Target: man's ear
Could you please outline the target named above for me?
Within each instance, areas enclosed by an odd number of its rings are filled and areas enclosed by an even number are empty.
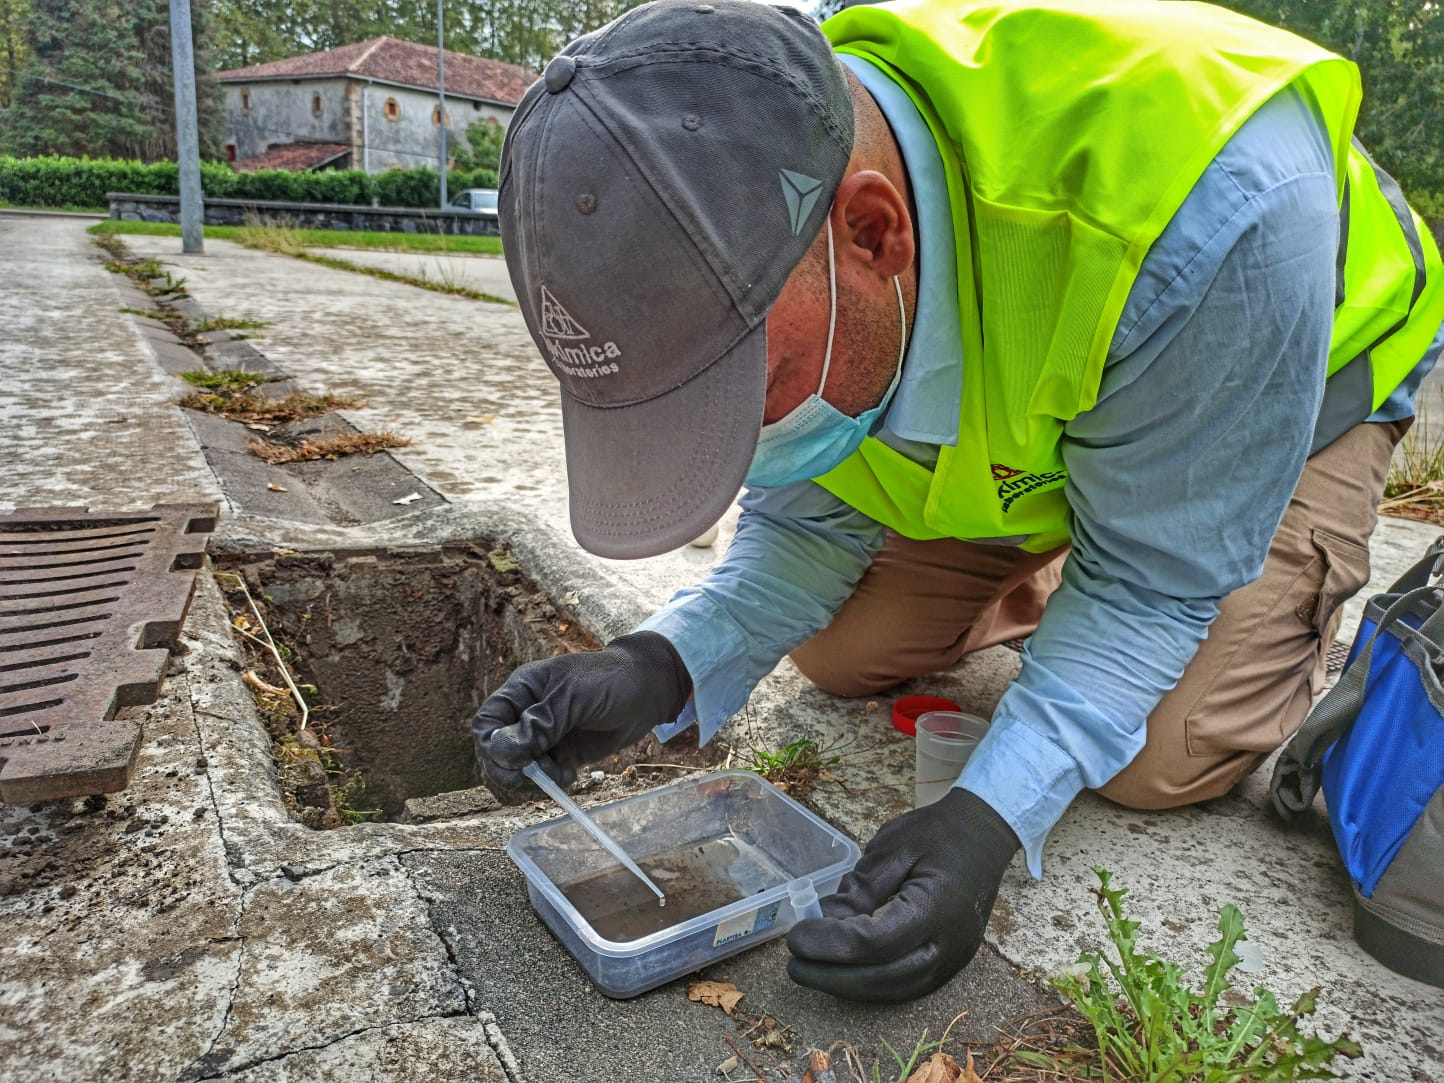
[[[912,264],[915,253],[913,231],[907,199],[882,173],[872,170],[859,170],[845,177],[834,199],[831,213],[839,263],[852,259],[861,261],[869,271],[886,279],[902,274]]]

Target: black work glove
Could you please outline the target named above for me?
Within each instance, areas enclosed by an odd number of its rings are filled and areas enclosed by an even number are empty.
[[[968,791],[954,787],[941,800],[888,821],[871,840],[855,868],[842,879],[838,893],[821,901],[824,916],[799,922],[786,935],[791,954],[787,972],[794,981],[850,1000],[898,1003],[915,999],[940,987],[970,961],[979,946],[1005,868],[1020,844],[1012,829],[985,801]]]
[[[533,759],[561,786],[571,785],[579,765],[592,762],[640,740],[654,726],[676,720],[691,693],[691,680],[678,654],[668,640],[656,632],[644,631],[617,637],[602,650],[568,654],[526,664],[516,669],[503,685],[483,703],[471,723],[476,755],[489,785],[511,793],[529,785],[520,770]]]

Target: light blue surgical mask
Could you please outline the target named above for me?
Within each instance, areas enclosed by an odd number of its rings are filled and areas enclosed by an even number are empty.
[[[826,226],[829,273],[829,323],[826,350],[818,390],[778,421],[763,426],[754,459],[744,482],[749,487],[781,486],[821,476],[839,465],[860,446],[889,402],[899,383],[906,346],[906,320],[900,281],[894,276],[900,314],[901,338],[898,361],[891,383],[878,405],[853,418],[845,414],[821,397],[830,368],[836,319],[836,287],[833,237],[829,219]]]

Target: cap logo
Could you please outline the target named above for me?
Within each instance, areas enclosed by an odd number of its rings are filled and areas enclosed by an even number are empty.
[[[817,202],[821,191],[821,181],[787,169],[780,169],[779,174],[782,188],[789,213],[792,235],[798,235]]]
[[[541,290],[541,317],[543,334],[548,337],[568,339],[583,339],[591,337],[589,332],[574,320],[543,284]]]
[[[540,289],[542,334],[546,342],[551,361],[558,369],[572,377],[591,378],[606,376],[619,372],[619,367],[613,359],[621,358],[621,351],[614,342],[608,341],[601,345],[588,345],[580,341],[592,338],[590,333],[571,316],[543,284]]]

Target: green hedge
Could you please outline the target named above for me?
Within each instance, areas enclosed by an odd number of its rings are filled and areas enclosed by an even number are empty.
[[[202,163],[202,190],[210,198],[245,199],[415,207],[436,206],[439,196],[439,175],[435,169],[394,170],[372,176],[358,169],[302,173],[274,170],[238,173],[224,163]],[[178,167],[173,163],[142,164],[134,161],[57,157],[15,158],[0,155],[0,203],[44,207],[105,207],[107,192],[165,195],[178,194]],[[495,187],[496,172],[483,169],[470,171],[452,170],[448,173],[448,193],[472,187]]]

